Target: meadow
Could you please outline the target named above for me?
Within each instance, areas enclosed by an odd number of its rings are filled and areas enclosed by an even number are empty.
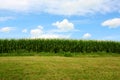
[[[0,80],[120,80],[120,56],[118,57],[68,57],[50,56],[21,56],[23,57],[17,56],[18,57],[14,56],[15,57],[8,56],[10,57],[0,57]]]
[[[8,39],[2,40],[1,38],[0,43],[0,80],[120,80],[120,42],[114,41],[103,41],[83,40],[66,40],[50,39],[52,40],[46,39],[21,39],[17,40],[13,39],[9,40]]]

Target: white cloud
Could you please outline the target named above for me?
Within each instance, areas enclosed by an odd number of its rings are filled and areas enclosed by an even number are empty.
[[[74,24],[70,22],[66,19],[64,19],[64,20],[60,22],[58,20],[57,22],[52,24],[52,25],[57,27],[59,29],[65,31],[69,31],[74,29]]]
[[[36,29],[32,29],[30,32],[30,34],[34,36],[38,36],[43,33],[43,29],[42,31],[43,27],[42,26],[38,26]]]
[[[120,10],[120,0],[88,0],[90,1],[86,0],[0,0],[0,10],[4,10],[16,12],[27,12],[31,13],[32,12],[36,12],[37,10],[37,14],[39,11],[39,13],[43,12],[48,13],[60,15],[80,15],[93,14],[97,12],[103,13],[114,12],[119,12]]]
[[[33,35],[40,34],[43,32],[41,29],[34,29],[32,30],[31,31],[32,36]]]
[[[14,19],[14,17],[8,16],[3,16],[5,17],[0,17],[0,22],[9,20]]]
[[[4,28],[0,28],[0,32],[9,32],[13,30],[15,30],[15,28],[13,27],[2,27]]]
[[[49,39],[66,39],[70,37],[70,35],[64,35],[52,33],[46,33],[42,34],[39,34],[39,36],[33,36],[30,38],[36,38]]]
[[[47,31],[49,32],[46,32],[44,31],[42,26],[38,26],[36,29],[32,29],[30,32],[31,36],[31,38],[38,38],[49,39],[53,39],[58,38],[56,39],[60,38],[58,39],[65,38],[69,38],[71,36],[69,35],[57,34],[53,32]]]
[[[0,0],[0,9],[3,10],[13,11],[17,12],[15,11],[21,11],[19,12],[23,11],[27,11],[28,10],[30,6],[29,7],[30,3],[29,0]]]
[[[87,39],[91,37],[92,35],[89,33],[85,33],[83,36],[84,39]]]
[[[27,33],[27,29],[23,29],[22,31],[23,33]]]
[[[114,19],[107,20],[102,23],[102,26],[108,26],[110,28],[115,28],[120,27],[120,18],[112,18]]]

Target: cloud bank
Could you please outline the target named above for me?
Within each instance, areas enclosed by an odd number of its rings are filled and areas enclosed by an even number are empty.
[[[44,31],[44,27],[40,26],[36,27],[38,28],[32,29],[31,28],[30,35],[31,33],[31,38],[36,39],[36,38],[49,39],[60,39],[65,38],[63,39],[68,38],[71,36],[69,34],[65,35],[64,33],[64,35],[60,33],[59,34],[54,32],[51,32],[47,31],[49,32]]]
[[[5,11],[20,12],[35,13],[33,12],[42,13],[42,12],[47,13],[59,15],[81,15],[94,14],[98,12],[101,13],[119,12],[120,12],[120,0],[0,0],[0,11]]]

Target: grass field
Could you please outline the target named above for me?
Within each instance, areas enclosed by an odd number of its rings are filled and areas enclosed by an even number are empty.
[[[120,80],[120,56],[116,57],[111,56],[107,57],[72,57],[48,56],[22,56],[24,57],[18,56],[7,56],[5,57],[0,57],[0,80]]]

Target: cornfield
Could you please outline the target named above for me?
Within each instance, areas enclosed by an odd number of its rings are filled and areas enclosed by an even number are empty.
[[[74,53],[72,52],[80,53],[84,53],[88,52],[86,53],[96,52],[100,52],[115,53],[120,53],[120,42],[110,41],[103,41],[87,40],[69,40],[53,39],[24,39],[14,40],[16,39],[6,40],[8,39],[2,40],[1,38],[0,43],[0,53],[8,53],[20,51],[31,52],[51,52],[55,53],[64,52],[69,52]]]

